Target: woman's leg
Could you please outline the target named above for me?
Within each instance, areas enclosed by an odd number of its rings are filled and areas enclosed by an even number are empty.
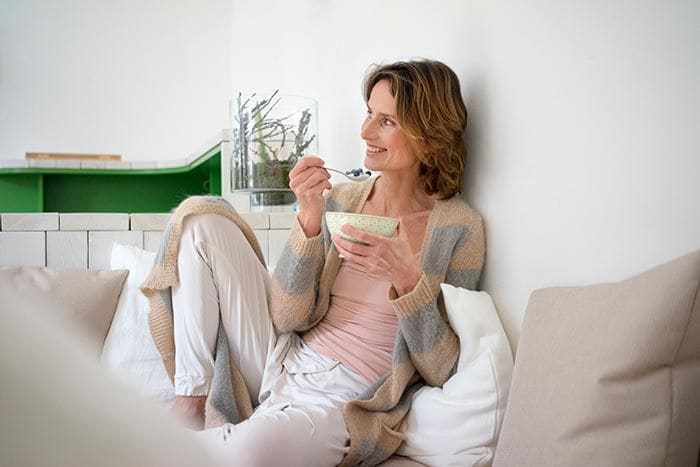
[[[213,457],[220,460],[223,465],[252,467],[277,465],[292,466],[330,466],[339,464],[347,450],[349,436],[343,417],[343,411],[346,401],[356,398],[369,384],[362,376],[333,360],[320,356],[304,344],[299,337],[293,334],[291,347],[284,361],[284,369],[272,388],[272,394],[256,410],[250,418],[236,425],[226,424],[222,427],[203,431],[197,434]]]
[[[332,466],[338,465],[347,451],[346,444],[349,436],[343,420],[341,406],[332,407],[319,401],[313,407],[292,405],[275,411],[267,412],[261,415],[255,414],[250,418],[236,425],[226,423],[223,427],[202,431],[197,434],[204,447],[212,458],[229,467],[256,467],[279,466],[291,467]]]
[[[253,402],[257,402],[266,356],[274,347],[275,336],[267,306],[268,273],[259,261],[242,233],[234,223],[222,216],[214,214],[202,214],[187,217],[184,222],[178,255],[179,286],[173,288],[174,334],[176,349],[175,393],[177,397],[174,409],[185,414],[203,414],[203,409],[213,374],[214,363],[213,358],[220,315],[227,334],[231,358],[241,371]]]

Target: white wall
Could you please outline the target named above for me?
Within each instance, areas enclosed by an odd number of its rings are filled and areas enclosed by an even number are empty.
[[[536,287],[615,281],[700,247],[700,85],[700,1],[572,1],[538,0],[525,7],[523,2],[498,2],[491,11],[489,27],[490,46],[483,81],[476,91],[472,114],[474,157],[466,193],[486,218],[488,229],[488,261],[484,285],[496,298],[511,339],[517,335],[530,291]]]
[[[230,90],[231,5],[229,0],[119,0],[0,0],[0,159],[24,159],[26,151],[117,153],[127,160],[164,160],[185,158],[228,125],[228,101]]]
[[[319,151],[327,161],[341,168],[359,167],[362,163],[364,146],[359,137],[360,126],[366,110],[362,95],[361,81],[370,64],[400,58],[429,57],[448,61],[463,78],[465,87],[471,84],[473,72],[478,74],[485,50],[482,30],[483,9],[478,3],[461,0],[443,0],[435,3],[412,0],[355,1],[321,0],[296,0],[292,2],[281,0],[233,0],[233,89],[272,89],[281,88],[282,92],[309,95],[319,100]]]
[[[516,341],[529,295],[533,288],[617,280],[700,246],[700,135],[700,27],[700,3],[694,0],[661,2],[649,0],[582,1],[538,0],[531,1],[445,0],[430,3],[422,0],[346,1],[300,0],[294,2],[233,0],[234,60],[233,87],[283,88],[319,98],[320,152],[331,165],[354,168],[362,161],[362,144],[358,135],[364,107],[360,91],[361,78],[369,63],[421,55],[446,61],[460,75],[470,114],[470,158],[464,196],[483,214],[487,227],[488,255],[482,286],[494,296],[512,343]]]
[[[30,141],[33,149],[118,151],[132,158],[170,158],[153,148],[173,142],[167,154],[198,145],[228,121],[227,102],[234,89],[274,89],[313,96],[319,100],[320,154],[336,167],[356,167],[363,161],[359,127],[364,111],[360,85],[366,67],[372,63],[421,55],[446,61],[459,74],[470,113],[470,157],[464,197],[483,214],[487,228],[488,252],[482,287],[494,296],[512,343],[516,341],[530,291],[538,287],[618,280],[700,246],[700,159],[697,154],[700,143],[700,3],[694,0],[575,0],[445,0],[430,2],[419,0],[294,0],[179,2],[122,2],[118,8],[111,2],[49,2],[4,0],[0,44],[0,157],[18,157]],[[218,43],[230,33],[230,44]]]

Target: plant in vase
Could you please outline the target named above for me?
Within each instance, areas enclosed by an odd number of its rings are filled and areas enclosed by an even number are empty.
[[[294,203],[296,199],[289,188],[289,172],[300,157],[310,150],[312,145],[316,143],[316,136],[313,131],[315,114],[311,111],[315,104],[313,100],[291,96],[281,96],[276,90],[267,98],[258,98],[256,94],[245,96],[239,92],[233,111],[233,150],[232,177],[233,189],[251,191],[251,203],[267,205],[286,205]]]

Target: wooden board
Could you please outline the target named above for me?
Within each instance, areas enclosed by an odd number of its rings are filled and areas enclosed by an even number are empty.
[[[69,159],[74,160],[88,160],[111,161],[121,161],[121,155],[111,154],[101,154],[79,153],[59,153],[37,152],[26,152],[26,159],[40,159],[63,160]]]

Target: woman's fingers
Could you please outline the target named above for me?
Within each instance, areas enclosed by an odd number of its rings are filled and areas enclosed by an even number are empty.
[[[316,156],[304,156],[297,161],[290,173],[289,186],[295,194],[299,204],[300,210],[298,218],[304,232],[308,238],[317,235],[320,231],[325,202],[323,198],[323,190],[331,188],[328,171],[323,168],[324,161]]]
[[[347,240],[336,234],[332,234],[331,238],[338,252],[344,259],[360,265],[370,274],[378,274],[383,276],[387,276],[388,264],[385,259],[374,255],[372,247]]]
[[[292,177],[290,172],[290,188],[294,191],[298,190],[303,191],[308,190],[320,184],[330,189],[330,182],[328,182],[330,175],[324,168],[308,168],[293,177]]]
[[[323,167],[325,163],[322,159],[316,156],[311,155],[307,155],[300,158],[290,172],[290,178],[295,177],[309,168],[316,167]]]
[[[336,234],[332,234],[331,239],[333,243],[338,251],[342,256],[346,256],[349,252],[346,248],[344,242],[348,240],[346,240]]]
[[[364,256],[368,253],[367,246],[359,243],[354,242],[334,233],[331,237],[334,242],[335,246],[341,248],[345,251],[350,253],[354,255],[360,255]]]
[[[342,232],[356,239],[361,242],[366,244],[375,245],[382,242],[385,237],[369,233],[358,229],[348,224],[344,224],[339,228]]]
[[[306,211],[306,215],[312,215],[314,227],[313,230],[316,231],[316,224],[320,224],[320,218],[322,214],[324,205],[323,195],[323,191],[332,187],[329,181],[330,175],[323,167],[323,160],[314,156],[303,156],[297,163],[290,173],[290,179],[289,186],[297,197],[300,205],[301,211]]]
[[[298,196],[311,195],[319,195],[325,189],[330,189],[330,174],[323,167],[323,160],[314,156],[303,156],[297,163],[290,173],[290,187]]]
[[[380,257],[384,255],[387,248],[385,244],[387,240],[386,238],[359,230],[347,224],[342,226],[340,230],[344,233],[357,240],[357,242],[346,239],[341,236],[336,236],[339,240],[338,244],[345,250],[351,253],[355,256],[368,257]]]
[[[372,259],[368,254],[367,246],[356,243],[346,239],[336,234],[332,234],[331,239],[333,242],[340,255],[346,259],[367,266],[373,266],[369,263]]]
[[[336,234],[330,236],[339,253],[349,261],[359,264],[369,272],[378,274],[389,279],[400,295],[407,293],[414,289],[420,279],[421,273],[420,266],[412,252],[409,240],[404,229],[399,230],[391,237],[386,237],[365,232],[346,224],[340,227],[341,232],[352,237],[362,243],[357,243],[347,240]]]

